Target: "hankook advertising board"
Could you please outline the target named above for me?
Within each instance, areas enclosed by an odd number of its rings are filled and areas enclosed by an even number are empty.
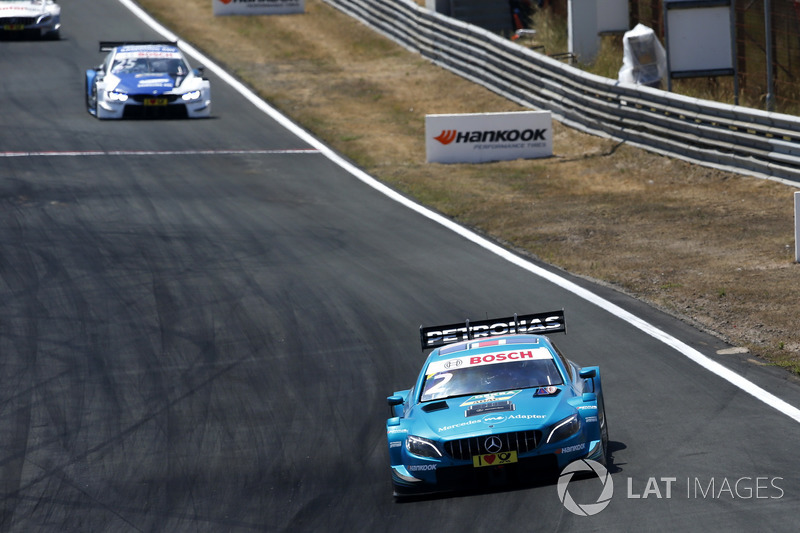
[[[212,0],[213,4],[213,11],[214,15],[277,15],[284,14],[305,13],[304,0]]]
[[[426,152],[428,162],[449,163],[477,163],[491,161],[551,157],[553,152],[552,119],[550,111],[530,111],[528,112],[427,115],[425,120]]]

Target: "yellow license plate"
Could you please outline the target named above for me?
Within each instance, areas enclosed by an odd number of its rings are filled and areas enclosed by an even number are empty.
[[[167,98],[145,98],[143,104],[146,106],[167,106],[168,102]]]
[[[25,26],[22,24],[8,24],[3,26],[3,29],[7,31],[21,31],[25,29]]]
[[[509,451],[500,453],[477,455],[473,456],[473,467],[482,467],[504,465],[518,462],[516,451]]]

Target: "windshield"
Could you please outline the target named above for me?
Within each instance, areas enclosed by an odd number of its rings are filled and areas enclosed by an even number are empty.
[[[115,74],[125,73],[126,74],[167,74],[175,76],[185,75],[188,71],[187,67],[181,59],[173,57],[172,58],[156,57],[116,57],[111,72]]]
[[[445,369],[428,375],[424,381],[421,402],[443,399],[458,396],[482,394],[501,391],[559,385],[563,382],[552,358],[506,362],[484,365]]]

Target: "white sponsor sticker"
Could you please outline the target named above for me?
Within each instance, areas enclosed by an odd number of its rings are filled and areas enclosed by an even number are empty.
[[[529,360],[547,360],[552,359],[552,356],[547,348],[543,348],[513,350],[476,355],[466,356],[440,361],[434,361],[428,367],[426,373],[429,376],[441,372],[455,368],[462,368],[509,362]]]

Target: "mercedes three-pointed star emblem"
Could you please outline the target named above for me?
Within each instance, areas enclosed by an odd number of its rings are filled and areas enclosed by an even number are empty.
[[[497,436],[494,435],[487,438],[484,443],[485,449],[490,453],[495,453],[499,452],[502,448],[502,443],[501,439]]]

